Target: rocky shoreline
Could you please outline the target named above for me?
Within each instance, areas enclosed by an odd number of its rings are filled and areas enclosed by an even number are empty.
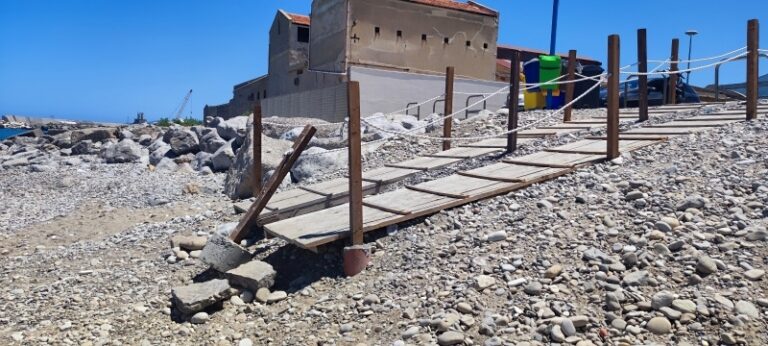
[[[0,340],[12,344],[103,344],[328,345],[409,345],[414,344],[531,345],[558,344],[590,345],[643,344],[709,345],[722,344],[760,345],[768,343],[768,291],[765,274],[768,263],[768,122],[763,118],[678,138],[624,156],[621,164],[600,164],[527,189],[442,212],[419,221],[367,235],[374,252],[371,266],[357,277],[342,277],[340,249],[332,246],[317,254],[299,250],[277,239],[250,239],[249,248],[276,271],[267,291],[227,287],[219,288],[228,298],[192,315],[180,313],[172,302],[172,288],[219,278],[198,259],[201,242],[237,220],[229,197],[239,189],[232,179],[248,168],[248,118],[217,123],[214,128],[160,128],[149,126],[71,130],[47,137],[5,141],[0,144],[0,258],[0,298]],[[437,149],[437,143],[396,139],[367,154],[367,168]],[[320,174],[302,175],[299,170],[286,188],[343,174],[344,163],[307,160],[302,164],[325,169]],[[467,121],[456,127],[457,136],[493,133],[504,127],[502,116],[481,122]],[[290,143],[285,136],[296,124],[287,124],[285,130],[274,128],[265,131],[277,162]],[[330,129],[315,142],[319,150],[334,149],[344,133]],[[393,128],[413,126],[413,119],[400,119],[384,124]],[[532,145],[538,147],[574,139],[557,137]],[[523,115],[524,123],[542,115],[533,111]],[[596,111],[576,111],[577,118],[594,115]],[[381,138],[385,134],[369,131],[367,139]],[[427,179],[447,173],[437,172],[414,179]]]

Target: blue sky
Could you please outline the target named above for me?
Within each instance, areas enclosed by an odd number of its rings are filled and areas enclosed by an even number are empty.
[[[0,113],[125,122],[141,110],[151,119],[171,115],[189,89],[195,89],[185,116],[201,117],[203,105],[226,103],[232,95],[232,85],[266,73],[269,27],[278,7],[296,13],[309,13],[311,0],[146,1],[142,0],[0,0]],[[762,23],[761,47],[768,47],[768,0],[729,1],[725,7],[718,1],[679,0],[673,1],[585,1],[561,0],[557,51],[575,50],[604,61],[608,34],[621,34],[622,65],[636,61],[636,28],[648,28],[649,59],[664,59],[668,56],[672,37],[681,38],[681,56],[687,56],[688,42],[684,34],[687,29],[697,29],[701,34],[694,39],[694,57],[711,56],[745,46],[746,39],[746,20],[757,17]],[[484,0],[480,2],[501,11],[499,42],[543,49],[549,48],[551,0],[518,1],[508,0]],[[744,81],[745,63],[738,62],[722,68],[723,83]],[[712,83],[714,72],[709,70],[692,76],[693,84],[704,85]],[[768,64],[761,62],[761,75],[768,72]]]

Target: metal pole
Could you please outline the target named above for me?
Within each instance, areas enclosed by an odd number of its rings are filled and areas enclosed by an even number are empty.
[[[258,196],[261,191],[262,187],[262,137],[261,135],[263,131],[262,122],[262,113],[260,101],[257,101],[253,111],[252,132],[253,130],[253,154],[252,179],[253,177],[252,190],[253,196]]]
[[[549,53],[551,55],[555,55],[556,46],[557,28],[558,15],[559,5],[559,0],[553,0],[553,10],[551,30],[550,50]],[[547,92],[546,100],[547,106],[546,108],[551,109],[553,101],[553,92],[550,88]]]
[[[363,209],[362,178],[361,151],[360,97],[359,82],[353,81],[349,81],[347,85],[348,129],[348,154],[349,170],[348,174],[349,178],[349,219],[353,245],[362,245],[364,240],[363,233]]]
[[[508,130],[511,131],[516,129],[518,124],[518,112],[519,104],[518,106],[520,82],[520,55],[519,51],[514,51],[512,54],[512,58],[510,62],[510,88],[509,101]],[[517,147],[517,132],[512,132],[507,135],[507,153],[511,153],[515,151]]]
[[[668,87],[668,95],[667,104],[677,104],[677,97],[676,93],[678,77],[677,73],[673,73],[678,71],[679,49],[679,39],[676,38],[672,40],[671,55],[670,71]]]
[[[619,51],[620,40],[618,35],[610,35],[608,39],[608,71],[609,75],[608,79],[607,92],[607,159],[612,160],[619,157],[619,137],[618,133],[619,127]]]
[[[639,98],[638,102],[639,112],[639,122],[643,122],[648,120],[648,76],[644,74],[648,72],[647,53],[647,33],[645,28],[637,30],[638,60],[638,72],[641,72],[638,76],[638,88]]]
[[[692,40],[694,35],[690,34],[692,35],[689,35],[688,57],[687,68],[689,71],[687,71],[686,76],[686,83],[690,85],[690,76],[691,72],[690,69],[691,65],[692,49]]]
[[[574,85],[573,81],[575,78],[575,71],[577,60],[577,50],[569,50],[569,55],[568,59],[567,72],[568,75],[567,79],[570,83],[566,84],[565,97],[564,101],[566,105],[570,104],[574,97]],[[571,121],[572,117],[572,106],[567,106],[564,111],[564,116],[563,121],[567,122]]]
[[[454,75],[454,67],[449,65],[446,69],[445,86],[444,116],[448,116],[453,113],[453,97]],[[443,138],[450,138],[452,130],[452,118],[445,118],[443,128]],[[449,150],[451,147],[451,140],[444,140],[442,146],[443,150]]]
[[[759,21],[756,19],[752,19],[748,21],[747,46],[747,92],[746,115],[747,120],[752,120],[757,118],[757,113],[759,67]]]

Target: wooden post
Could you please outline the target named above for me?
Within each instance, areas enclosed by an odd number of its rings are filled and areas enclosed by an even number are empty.
[[[444,116],[447,116],[453,113],[453,97],[454,75],[454,67],[452,66],[446,67],[445,88]],[[452,121],[453,121],[452,117],[444,119],[443,134],[443,138],[450,138],[452,130]],[[451,147],[451,142],[448,140],[443,140],[443,150],[449,150]]]
[[[235,229],[230,236],[230,239],[237,243],[246,237],[249,231],[255,224],[261,211],[265,208],[270,199],[294,164],[304,150],[317,130],[312,125],[306,125],[304,129],[293,145],[292,151],[284,157],[273,174],[271,175],[264,188],[259,193],[256,199],[247,212],[239,222]]]
[[[253,180],[252,189],[253,196],[258,196],[262,188],[262,128],[262,117],[260,101],[257,101],[253,111],[253,120],[252,124],[253,136],[253,152],[252,175]]]
[[[349,81],[347,84],[348,128],[348,132],[349,192],[350,196],[349,205],[349,212],[350,230],[352,234],[352,241],[353,245],[362,245],[364,240],[363,231],[363,204],[362,181],[361,149],[360,98],[359,81]]]
[[[647,57],[647,44],[646,29],[642,28],[637,31],[637,41],[638,63],[638,72],[641,72],[638,76],[638,82],[639,90],[638,88],[639,97],[638,101],[639,113],[639,122],[644,122],[649,119],[648,112],[648,76],[644,74],[648,72]]]
[[[759,66],[759,21],[755,19],[748,20],[747,47],[747,81],[746,85],[747,89],[746,108],[746,116],[747,120],[752,120],[757,118],[757,113]]]
[[[618,134],[619,126],[619,49],[620,41],[618,35],[610,35],[608,39],[608,67],[607,102],[607,159],[612,160],[620,156]]]
[[[677,104],[676,95],[678,77],[678,73],[673,73],[669,75],[668,86],[668,93],[667,104]],[[672,40],[671,53],[670,72],[674,72],[678,71],[679,51],[679,39],[676,38]]]
[[[512,54],[512,58],[510,62],[510,84],[508,124],[507,130],[511,131],[517,128],[518,121],[520,78],[520,55],[519,51],[514,51]],[[507,154],[515,151],[517,147],[517,132],[512,132],[507,135]]]
[[[570,83],[566,84],[565,97],[564,101],[566,105],[570,104],[574,97],[574,90],[575,86],[573,82],[572,82],[575,78],[575,70],[577,62],[577,54],[576,50],[570,50],[568,59],[567,72],[568,75],[567,79]],[[563,122],[570,122],[572,118],[572,106],[567,106],[564,110],[564,114]]]

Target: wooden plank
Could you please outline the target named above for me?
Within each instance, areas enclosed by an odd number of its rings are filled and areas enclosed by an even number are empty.
[[[587,155],[572,153],[560,153],[538,152],[535,153],[511,159],[505,161],[516,164],[524,165],[528,164],[533,165],[571,165],[568,167],[577,167],[580,165],[600,161],[604,159],[604,155]]]
[[[364,206],[377,209],[388,212],[401,215],[408,215],[413,213],[411,212],[406,210],[402,210],[384,206],[378,205],[374,203],[370,202],[363,201],[362,204]]]
[[[519,137],[524,138],[528,138],[537,137],[539,138],[549,136],[558,136],[570,133],[578,132],[580,130],[574,129],[530,129],[524,130],[518,132]]]
[[[487,155],[495,152],[499,152],[501,150],[494,148],[484,148],[462,147],[458,147],[428,155],[423,156],[430,157],[452,158],[461,159],[467,159]]]
[[[647,126],[650,128],[674,128],[678,127],[682,128],[711,127],[720,127],[725,125],[735,123],[740,121],[738,120],[726,120],[718,121],[691,120],[687,121],[682,121],[684,122],[676,121],[666,123]]]
[[[645,127],[643,128],[638,128],[629,130],[623,133],[627,134],[638,135],[638,134],[662,136],[673,135],[683,135],[688,134],[692,132],[699,131],[707,129],[708,128],[698,128],[694,129],[688,128],[659,128]]]
[[[555,149],[546,149],[543,151],[547,152],[558,153],[572,153],[586,155],[606,155],[608,151],[602,150],[596,150],[592,151],[588,150],[577,150]]]
[[[230,239],[238,243],[247,236],[250,230],[256,223],[257,218],[267,204],[270,199],[294,164],[306,147],[316,131],[314,127],[310,125],[306,125],[303,131],[294,143],[291,153],[283,158],[277,168],[268,181],[265,187],[259,193],[255,201],[239,222],[235,229],[230,236]]]
[[[400,189],[386,193],[367,197],[364,201],[373,203],[377,205],[400,210],[407,210],[413,213],[429,209],[435,206],[462,199],[454,198],[427,193],[406,189]]]
[[[553,168],[574,168],[575,165],[569,164],[542,163],[536,162],[527,162],[510,159],[505,159],[501,161],[504,163],[519,165],[536,167]]]
[[[729,120],[738,121],[744,121],[744,115],[737,115],[729,116],[725,115],[721,116],[704,116],[698,115],[698,116],[688,118],[678,119],[674,121],[731,121]]]
[[[588,155],[598,155],[602,152],[604,155],[604,148],[606,147],[605,140],[585,139],[550,149],[546,149],[545,151],[552,152],[562,152],[566,153],[573,152]],[[655,144],[655,142],[647,139],[625,139],[623,140],[618,140],[618,149],[621,151],[632,151],[647,145]]]
[[[605,125],[605,123],[564,123],[553,125],[542,127],[539,129],[565,129],[580,130],[584,130],[601,127]]]
[[[448,158],[417,157],[417,158],[410,160],[394,164],[385,164],[386,167],[390,167],[410,169],[420,170],[424,171],[434,169],[441,168],[460,161],[462,159]]]
[[[507,145],[507,138],[492,138],[481,141],[472,143],[468,143],[460,145],[460,147],[465,147],[488,148],[499,148],[506,149]],[[517,138],[517,145],[530,143],[536,140],[535,138]]]
[[[520,183],[512,183],[469,177],[456,174],[424,183],[422,183],[412,188],[421,189],[430,193],[441,195],[448,197],[463,199],[498,190],[509,188]]]
[[[409,176],[422,171],[417,169],[410,169],[391,167],[382,167],[363,172],[363,180],[381,185],[388,184],[393,182],[402,180]]]
[[[422,187],[411,185],[406,185],[405,188],[421,192],[433,194],[441,196],[459,199],[467,198],[468,196],[466,195],[449,193],[436,190],[432,190]]]
[[[457,172],[457,174],[462,176],[480,179],[490,180],[494,181],[512,183],[519,183],[524,181],[516,178],[496,177],[487,176],[466,171],[461,171],[463,172]]]
[[[330,198],[334,198],[349,195],[349,178],[337,178],[328,181],[303,187],[302,189],[329,197]],[[369,182],[362,182],[362,191],[369,191],[369,193],[376,193],[377,184]]]
[[[664,136],[656,136],[656,137],[640,135],[628,135],[620,132],[619,139],[620,141],[629,140],[634,140],[657,141],[663,141],[669,139]],[[596,140],[607,140],[607,137],[603,136],[588,136],[583,139]]]
[[[467,171],[472,173],[489,177],[513,179],[517,179],[525,183],[530,183],[533,181],[537,181],[540,177],[560,172],[565,169],[566,170],[572,169],[572,166],[566,167],[551,167],[509,163],[499,163]]]

